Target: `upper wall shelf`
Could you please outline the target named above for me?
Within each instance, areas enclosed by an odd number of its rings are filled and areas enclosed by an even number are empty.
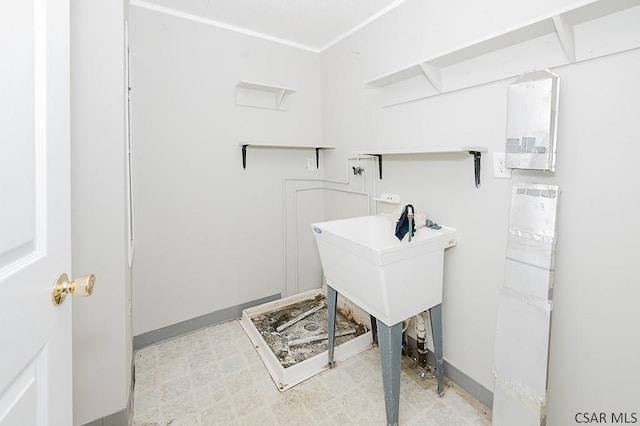
[[[634,48],[640,47],[640,34],[637,30],[637,23],[640,18],[640,0],[583,0],[573,7],[563,9],[551,14],[455,49],[428,58],[419,62],[377,77],[365,83],[369,87],[382,88],[419,77],[428,83],[430,93],[410,101],[506,78],[514,77],[531,70],[556,67]],[[474,68],[461,71],[455,66],[475,59]],[[509,56],[507,60],[502,57],[486,61],[479,60],[486,55],[497,55],[501,53]],[[621,34],[625,41],[617,39],[615,43],[602,43],[602,39],[615,38]],[[478,68],[492,65],[496,70],[488,75],[486,71]],[[610,19],[605,17],[622,11],[626,12]],[[481,76],[474,80],[469,74],[477,74]],[[386,106],[407,102],[398,100]],[[558,52],[549,53],[557,46]],[[620,34],[612,36],[612,31]]]
[[[254,82],[244,81],[240,81],[236,86],[236,105],[279,110],[285,110],[283,104],[287,95],[293,94],[297,91],[294,89]]]
[[[460,147],[445,147],[423,148],[400,148],[396,149],[368,150],[354,151],[353,155],[364,155],[373,156],[378,158],[379,174],[379,179],[382,179],[382,159],[383,155],[414,155],[437,154],[463,153],[473,155],[474,159],[474,169],[475,185],[477,189],[480,185],[480,162],[482,153],[487,152],[487,148],[482,146],[464,146]]]
[[[247,147],[261,148],[272,149],[314,149],[316,156],[316,167],[319,167],[319,151],[323,149],[334,149],[334,146],[322,146],[303,144],[284,144],[262,143],[255,143],[241,142],[240,144],[242,152],[242,159],[243,169],[246,169],[246,153]]]

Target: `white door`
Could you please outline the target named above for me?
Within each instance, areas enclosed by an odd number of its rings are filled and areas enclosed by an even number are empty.
[[[69,67],[69,0],[0,0],[0,426],[52,425],[63,426],[72,425],[71,338],[71,299],[55,307],[51,299],[52,284],[60,272],[70,272]]]

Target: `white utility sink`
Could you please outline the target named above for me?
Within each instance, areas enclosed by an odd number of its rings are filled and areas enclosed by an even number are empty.
[[[312,224],[327,284],[387,325],[391,326],[442,303],[444,249],[456,245],[459,233],[453,228],[443,226],[440,230],[422,228],[416,232],[411,242],[397,240],[395,236],[395,224],[391,216],[375,215]]]

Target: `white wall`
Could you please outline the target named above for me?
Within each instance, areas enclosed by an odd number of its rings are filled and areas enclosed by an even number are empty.
[[[240,142],[311,144],[322,142],[319,55],[142,8],[132,5],[130,18],[135,224],[136,251],[133,266],[134,336],[256,299],[281,293],[283,289],[283,177],[318,177],[321,172],[305,170],[306,158],[315,158],[314,150],[248,149],[247,170],[242,170]],[[296,94],[287,97],[287,112],[235,106],[235,86],[241,79],[297,89]]]
[[[96,292],[89,298],[73,298],[74,424],[81,425],[126,409],[131,379],[132,337],[128,305],[131,297],[130,276],[126,258],[125,159],[124,36],[125,2],[82,1],[71,1],[71,74],[72,254],[73,276],[94,273],[97,277]]]
[[[573,424],[576,411],[638,411],[636,387],[640,377],[640,342],[634,338],[640,331],[640,311],[636,306],[640,296],[634,264],[640,252],[635,242],[640,236],[636,220],[640,212],[640,193],[634,187],[634,162],[640,152],[637,142],[637,118],[640,113],[639,82],[640,54],[637,50],[557,69],[562,79],[557,170],[554,174],[515,172],[513,181],[492,179],[491,152],[504,151],[505,139],[507,85],[513,80],[497,82],[384,109],[380,107],[381,91],[365,88],[365,81],[436,54],[463,45],[566,6],[570,1],[509,2],[505,1],[473,2],[460,0],[451,2],[409,0],[400,7],[321,54],[323,85],[323,131],[325,140],[340,147],[329,155],[327,177],[341,173],[342,159],[353,150],[376,147],[484,145],[491,151],[483,158],[482,188],[474,188],[471,157],[454,155],[385,157],[384,180],[378,182],[378,192],[394,192],[424,208],[431,219],[457,228],[461,236],[459,244],[446,254],[445,286],[443,307],[445,359],[488,389],[493,389],[492,367],[498,289],[503,278],[511,183],[516,180],[529,180],[560,184],[561,190],[556,283],[551,340],[548,425]],[[376,173],[370,164],[366,173]]]

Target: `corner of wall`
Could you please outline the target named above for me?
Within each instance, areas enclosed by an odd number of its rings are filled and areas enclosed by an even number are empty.
[[[72,275],[94,273],[97,277],[96,291],[91,298],[74,300],[73,307],[74,424],[82,424],[99,419],[103,425],[110,418],[118,418],[126,407],[130,396],[132,348],[131,327],[128,306],[131,290],[130,273],[127,266],[125,196],[125,128],[124,19],[126,15],[126,3],[77,0],[71,0],[71,133]]]

